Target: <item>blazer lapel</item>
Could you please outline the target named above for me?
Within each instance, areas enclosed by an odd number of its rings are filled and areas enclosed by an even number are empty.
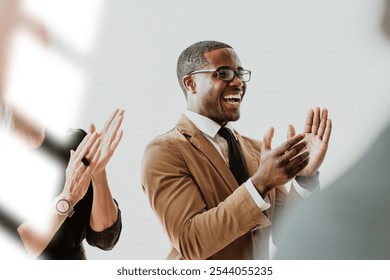
[[[214,167],[217,172],[218,172],[232,192],[238,187],[238,183],[236,181],[234,176],[230,170],[229,167],[215,147],[213,145],[191,121],[183,114],[177,123],[176,127],[189,141],[193,146],[203,154]]]

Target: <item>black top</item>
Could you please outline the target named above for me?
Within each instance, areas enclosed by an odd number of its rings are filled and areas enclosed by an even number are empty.
[[[118,240],[122,229],[121,217],[121,213],[118,207],[118,219],[112,226],[101,232],[96,232],[91,229],[89,223],[93,197],[92,181],[85,196],[75,205],[74,209],[75,213],[69,218],[67,218],[43,252],[40,258],[45,259],[86,259],[86,257],[82,242],[85,238],[89,244],[104,250],[109,250],[114,247]],[[76,150],[78,146],[86,135],[85,131],[80,129],[71,131],[66,137],[64,141],[58,141],[46,133],[45,140],[38,150],[42,150],[46,152],[55,159],[59,160],[66,170],[67,165],[70,157],[70,150]],[[62,192],[65,181],[65,171],[58,187],[58,195]]]

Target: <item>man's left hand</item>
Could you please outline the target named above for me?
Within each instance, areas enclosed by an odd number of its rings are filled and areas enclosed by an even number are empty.
[[[321,165],[324,159],[327,152],[329,140],[331,135],[332,125],[331,119],[328,118],[328,111],[325,107],[322,111],[319,107],[309,110],[307,116],[304,129],[305,138],[307,142],[307,146],[310,152],[309,158],[310,158],[308,165],[297,175],[301,176],[308,177],[314,176]],[[292,138],[295,134],[295,130],[293,126],[289,124],[288,134],[288,138]]]

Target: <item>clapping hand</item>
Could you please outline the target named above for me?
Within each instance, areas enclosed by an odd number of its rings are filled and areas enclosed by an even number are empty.
[[[325,108],[321,111],[319,107],[309,110],[307,116],[304,129],[305,138],[307,142],[307,146],[310,152],[309,158],[310,158],[308,165],[297,175],[308,177],[314,176],[321,165],[324,159],[327,152],[330,137],[332,128],[332,123],[328,116],[328,110]],[[295,136],[295,130],[293,126],[289,125],[288,135],[288,139],[289,139]]]
[[[123,130],[118,131],[123,121],[124,115],[124,110],[120,109],[116,109],[111,115],[100,132],[99,135],[101,141],[99,149],[100,151],[100,156],[93,174],[96,174],[104,170],[108,162],[113,155],[118,145],[121,140],[123,134]],[[91,123],[90,128],[90,132],[92,133],[96,131],[95,125]]]
[[[303,133],[294,136],[290,138],[278,147],[273,150],[271,146],[274,133],[274,129],[270,128],[268,132],[265,134],[261,148],[260,161],[259,167],[257,171],[251,178],[254,185],[263,198],[269,191],[286,183],[294,177],[306,167],[309,161],[309,153],[307,150],[307,142]]]
[[[71,151],[71,155],[66,171],[66,181],[63,193],[63,195],[71,201],[74,206],[79,200],[83,198],[87,191],[91,180],[92,174],[99,160],[100,152],[98,148],[100,144],[100,140],[96,132],[87,135],[83,140],[75,151]]]

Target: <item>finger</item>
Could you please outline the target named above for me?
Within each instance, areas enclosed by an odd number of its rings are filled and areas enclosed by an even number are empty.
[[[106,122],[102,130],[101,129],[101,134],[106,133],[111,123],[114,119],[115,117],[118,113],[120,111],[118,107],[117,109],[114,110]]]
[[[117,135],[119,129],[123,121],[124,116],[118,114],[113,123],[110,127],[107,133],[109,134],[109,143],[113,142]]]
[[[289,173],[290,178],[292,178],[299,174],[308,164],[309,162],[309,158],[307,158],[301,162],[291,169]]]
[[[274,135],[274,128],[272,127],[271,126],[265,135],[264,134],[263,140],[262,149],[269,150],[271,150],[272,139]]]
[[[92,158],[96,153],[100,146],[101,142],[101,138],[97,138],[97,139],[90,150],[88,154],[89,154],[90,157],[88,158]]]
[[[89,171],[93,172],[95,168],[96,167],[99,160],[101,154],[101,150],[99,148],[96,153],[94,155],[91,161],[93,163],[87,167],[88,171]]]
[[[96,128],[94,123],[92,123],[89,125],[89,129],[90,133],[92,133],[96,131]]]
[[[98,139],[93,143],[93,145],[89,151],[88,152],[86,156],[85,156],[90,163],[91,165],[91,160],[94,156],[98,149],[101,143],[101,139],[100,138],[96,138]]]
[[[69,160],[68,165],[72,162],[73,162],[74,158],[74,150],[70,150],[70,156]]]
[[[98,133],[95,131],[94,133],[90,134],[90,136],[87,140],[86,142],[82,141],[80,145],[78,147],[75,153],[75,157],[76,159],[81,161],[81,160],[87,153],[91,148],[95,142],[98,138]]]
[[[315,107],[314,110],[313,124],[312,126],[311,133],[315,134],[316,135],[318,131],[319,127],[320,119],[320,109],[319,107]]]
[[[304,161],[309,158],[310,154],[310,152],[309,150],[305,150],[295,157],[289,161],[288,165],[286,166],[290,169],[293,169],[298,165]]]
[[[325,107],[322,111],[321,117],[321,121],[319,126],[318,135],[321,140],[325,131],[328,115],[328,111]]]
[[[295,129],[293,125],[289,124],[288,127],[287,135],[287,139],[289,139],[295,136]]]
[[[322,138],[324,144],[328,144],[329,142],[330,137],[331,135],[332,127],[332,123],[331,119],[328,119],[326,123],[326,126],[324,134]]]
[[[87,143],[91,137],[92,134],[87,134],[83,139],[81,142],[78,146],[76,150],[77,151],[74,151],[75,153],[74,158],[76,155],[77,157],[80,152],[82,148]]]
[[[314,113],[313,109],[310,108],[307,114],[306,120],[305,122],[304,133],[311,133],[311,129],[312,129]]]
[[[275,149],[275,151],[278,156],[282,155],[291,148],[293,147],[302,140],[304,139],[304,134],[302,133],[300,133],[289,139]]]
[[[114,152],[119,144],[120,140],[121,141],[123,134],[123,130],[121,130],[118,134],[116,138],[113,142],[111,146],[111,151]]]
[[[120,115],[124,115],[125,111],[124,109],[119,109],[118,114]]]
[[[293,159],[298,155],[304,151],[307,147],[307,141],[303,140],[297,144],[285,153],[281,158],[287,162],[289,162]]]

